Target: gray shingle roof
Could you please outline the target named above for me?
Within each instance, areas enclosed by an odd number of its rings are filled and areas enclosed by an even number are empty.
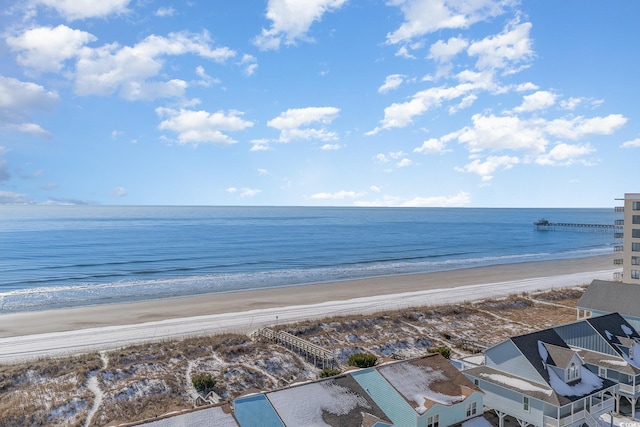
[[[590,285],[577,303],[577,307],[585,309],[590,309],[612,313],[617,312],[621,314],[640,318],[640,285],[609,281],[597,280],[593,280]]]

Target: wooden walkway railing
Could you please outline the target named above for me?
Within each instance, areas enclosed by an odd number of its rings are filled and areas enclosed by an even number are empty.
[[[275,342],[285,347],[297,352],[301,355],[305,355],[307,361],[313,360],[314,365],[324,368],[339,368],[339,364],[331,351],[291,334],[284,331],[276,331],[266,327],[256,331],[251,334],[252,338],[264,338],[272,342]]]

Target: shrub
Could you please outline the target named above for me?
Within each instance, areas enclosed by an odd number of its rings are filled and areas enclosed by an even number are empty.
[[[441,347],[427,349],[429,353],[439,353],[444,357],[449,360],[451,355],[451,350],[450,348],[445,346],[441,346]]]
[[[335,376],[341,373],[341,371],[337,369],[329,368],[325,368],[320,372],[319,377],[322,378],[326,378],[330,377]]]
[[[377,357],[375,355],[368,353],[356,353],[349,358],[348,363],[349,366],[353,366],[361,368],[366,368],[371,367],[375,365],[377,361]]]
[[[211,376],[210,374],[206,373],[202,373],[196,375],[192,377],[192,383],[194,387],[198,392],[202,393],[206,393],[210,391],[215,387],[216,383],[216,379]]]

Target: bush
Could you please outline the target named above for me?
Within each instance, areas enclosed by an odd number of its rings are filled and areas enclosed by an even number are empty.
[[[375,365],[377,361],[377,357],[375,355],[367,353],[356,353],[349,358],[348,363],[349,366],[353,366],[361,368],[366,368],[371,367]]]
[[[319,377],[322,378],[326,378],[330,377],[335,376],[341,373],[341,371],[337,369],[329,368],[325,368],[320,372]]]
[[[429,353],[439,353],[444,357],[449,360],[451,355],[451,350],[450,348],[445,346],[441,346],[441,347],[427,349]]]
[[[216,379],[211,376],[210,374],[206,373],[202,373],[196,375],[192,377],[192,383],[194,387],[198,392],[202,393],[206,393],[210,391],[215,387],[216,383]]]

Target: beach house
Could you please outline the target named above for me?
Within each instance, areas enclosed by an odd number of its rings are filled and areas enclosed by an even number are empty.
[[[485,406],[494,410],[498,416],[500,427],[504,427],[504,419],[508,415],[516,419],[522,427],[530,425],[544,427],[578,427],[584,424],[593,427],[597,425],[596,419],[601,415],[614,410],[615,395],[618,385],[612,380],[600,377],[589,369],[577,350],[569,347],[560,335],[553,328],[520,336],[513,337],[485,350],[485,366],[471,368],[463,373],[485,392],[484,400]]]
[[[356,426],[387,427],[393,425],[382,410],[349,374],[292,386],[279,390],[239,397],[234,400],[234,413],[241,427],[261,426],[265,427],[306,426],[324,425],[335,426]]]
[[[593,280],[576,304],[577,314],[577,320],[613,313],[618,313],[623,316],[628,323],[636,330],[640,330],[640,286],[633,284],[614,281]]]
[[[630,413],[634,419],[637,411],[636,407],[640,396],[640,335],[618,312],[606,315],[593,317],[561,326],[554,327],[554,329],[568,345],[576,350],[588,368],[593,372],[597,372],[600,377],[608,379],[619,385],[614,396],[616,400],[615,411],[619,412],[622,398],[626,399],[631,406]]]
[[[436,353],[419,358],[381,365],[371,368],[354,371],[351,375],[373,399],[392,421],[394,426],[443,427],[460,423],[483,414],[483,392],[451,364],[447,359]]]
[[[478,417],[483,414],[483,392],[440,354],[431,354],[424,357],[382,364],[371,368],[357,369],[335,377],[293,386],[274,391],[239,397],[234,402],[234,413],[241,427],[258,425],[272,427],[313,425],[382,427],[386,426],[447,427]]]

